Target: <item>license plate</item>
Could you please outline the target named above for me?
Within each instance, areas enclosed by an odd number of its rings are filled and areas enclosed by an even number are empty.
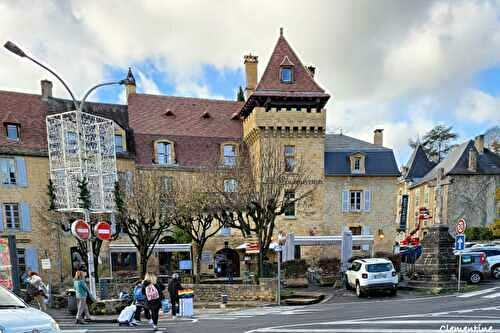
[[[374,274],[374,279],[379,279],[386,278],[387,276],[386,274],[380,273],[378,274]]]

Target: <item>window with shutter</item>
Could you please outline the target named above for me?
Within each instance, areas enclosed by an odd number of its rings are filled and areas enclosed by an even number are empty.
[[[372,199],[371,196],[371,192],[369,190],[365,190],[364,193],[364,211],[369,212],[371,209],[371,203]]]
[[[348,212],[349,210],[349,191],[344,190],[343,192],[342,190],[342,212]]]
[[[26,166],[24,158],[20,157],[16,157],[15,159],[16,163],[18,179],[17,178],[17,183],[19,186],[26,187],[28,184],[27,179]]]
[[[30,271],[38,272],[39,271],[38,264],[38,256],[37,249],[33,247],[30,247],[26,248],[25,253],[26,269]]]
[[[12,185],[17,183],[16,166],[15,160],[11,158],[0,158],[0,184],[7,185]]]
[[[20,230],[21,228],[20,216],[19,211],[19,205],[16,203],[5,203],[3,206],[3,211],[5,219],[5,223],[6,229],[11,230]]]
[[[21,202],[19,206],[20,207],[21,215],[21,231],[28,232],[32,231],[30,215],[30,211],[28,203],[24,202]]]

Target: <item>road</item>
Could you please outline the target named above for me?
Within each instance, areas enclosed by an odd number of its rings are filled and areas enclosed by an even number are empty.
[[[160,322],[160,327],[164,332],[175,333],[317,333],[344,332],[447,332],[457,332],[457,328],[477,329],[468,332],[500,332],[500,284],[486,286],[482,290],[464,294],[429,297],[410,298],[401,295],[394,299],[386,297],[365,299],[358,299],[353,296],[339,299],[331,299],[324,303],[305,307],[272,307],[251,309],[216,315],[201,315],[193,319]],[[90,324],[83,327],[75,327],[70,323],[61,322],[62,329],[67,333],[118,332],[152,332],[151,328],[146,325],[135,328],[121,327],[111,324]]]

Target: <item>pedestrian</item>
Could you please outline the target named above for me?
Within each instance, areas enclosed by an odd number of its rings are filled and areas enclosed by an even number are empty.
[[[172,318],[176,319],[177,312],[177,308],[179,305],[179,297],[178,292],[183,289],[179,279],[179,275],[175,272],[172,276],[172,278],[169,282],[168,286],[168,290],[170,297],[171,304]]]
[[[46,303],[46,299],[48,299],[47,294],[47,288],[40,277],[37,272],[30,271],[28,274],[28,284],[26,294],[27,296],[26,300],[29,304],[33,299],[37,302],[39,309],[45,312],[47,311]]]
[[[146,304],[146,297],[143,291],[144,286],[142,281],[138,281],[135,286],[133,291],[133,295],[136,307],[136,311],[134,317],[135,321],[137,322],[141,321],[141,312],[144,311],[145,318],[148,320],[151,320],[150,312],[149,311]]]
[[[76,295],[77,303],[77,307],[76,324],[83,324],[91,321],[91,319],[87,303],[87,298],[94,299],[94,297],[91,293],[84,279],[85,279],[86,273],[80,270],[76,272],[74,279],[74,283],[73,283]]]
[[[155,331],[158,331],[158,326],[159,312],[161,308],[161,301],[163,298],[163,292],[165,288],[162,284],[158,282],[155,274],[151,273],[147,273],[144,279],[143,284],[143,293],[146,297],[146,305],[150,312],[151,316],[151,320],[149,321]]]

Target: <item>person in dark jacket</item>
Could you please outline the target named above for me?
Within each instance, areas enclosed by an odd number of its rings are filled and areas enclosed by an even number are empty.
[[[151,318],[150,323],[155,331],[159,330],[158,329],[158,324],[159,312],[161,308],[161,301],[163,298],[163,292],[165,288],[162,284],[157,281],[157,277],[152,273],[147,273],[143,282],[143,293],[146,299],[146,305],[149,310],[151,314]]]
[[[178,291],[183,289],[179,279],[179,275],[175,272],[172,276],[172,278],[169,282],[168,287],[168,291],[170,296],[171,306],[172,315],[173,319],[176,319],[177,312],[177,308],[179,305],[179,298]]]

